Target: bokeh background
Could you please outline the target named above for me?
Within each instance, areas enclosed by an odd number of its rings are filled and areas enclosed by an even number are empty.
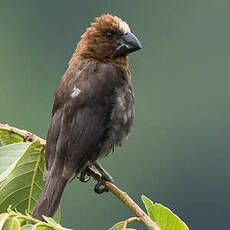
[[[146,1],[132,0],[115,0],[85,1],[70,0],[66,1],[0,0],[0,122],[29,130],[45,138],[52,108],[54,90],[66,69],[70,58],[81,35],[94,17],[107,12],[118,15],[126,20],[143,45],[143,50],[130,55],[130,64],[136,96],[136,114],[135,125],[128,141],[102,162],[113,176],[117,184],[126,191],[143,207],[140,198],[141,194],[145,194],[154,201],[166,205],[176,213],[193,229],[229,229],[230,207],[229,203],[230,185],[229,181],[230,167],[230,20],[230,0],[150,0]],[[62,222],[64,226],[80,230],[89,229],[107,229],[115,223],[133,214],[110,193],[98,196],[93,192],[94,182],[84,184],[75,180],[65,190],[63,201]],[[134,225],[140,229],[144,229],[144,226]]]

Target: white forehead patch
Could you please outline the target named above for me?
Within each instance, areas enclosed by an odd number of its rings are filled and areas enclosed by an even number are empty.
[[[124,21],[120,20],[119,25],[120,30],[125,34],[129,32],[131,32],[129,27],[127,23]]]
[[[81,92],[81,90],[79,88],[75,87],[74,86],[71,96],[72,98],[77,97]]]

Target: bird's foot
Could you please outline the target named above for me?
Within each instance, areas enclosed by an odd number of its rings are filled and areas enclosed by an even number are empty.
[[[95,187],[94,190],[97,194],[100,194],[104,192],[108,192],[108,190],[105,185],[105,182],[108,181],[113,182],[113,179],[111,175],[103,168],[99,162],[95,162],[94,165],[95,167],[101,175],[101,176],[98,180],[98,182]]]
[[[88,182],[90,180],[90,176],[87,169],[84,170],[80,173],[79,180],[84,183]]]
[[[105,183],[107,180],[106,181],[104,177],[103,179],[103,175],[98,181],[94,188],[94,191],[98,194],[102,194],[104,192],[108,192],[108,190],[105,185]]]
[[[89,181],[91,175],[95,180],[99,181],[96,183],[94,190],[97,194],[100,194],[104,192],[108,192],[108,190],[106,187],[106,181],[114,182],[113,181],[113,179],[107,171],[101,166],[99,162],[96,162],[93,164],[96,169],[96,170],[91,167],[87,167],[86,169],[82,171],[78,177],[80,181],[85,182]]]

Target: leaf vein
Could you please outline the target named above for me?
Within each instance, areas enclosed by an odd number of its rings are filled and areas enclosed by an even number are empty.
[[[25,161],[17,165],[19,166],[28,165],[26,164],[36,163],[37,161],[38,160],[34,160],[30,161]]]
[[[33,191],[34,183],[35,183],[35,179],[39,165],[39,164],[41,160],[42,155],[40,152],[38,159],[38,161],[36,163],[33,171],[34,171],[32,178],[30,190],[29,195],[28,210],[32,209],[31,208],[31,199],[33,199],[32,195]]]
[[[2,203],[10,197],[19,191],[25,189],[25,188],[29,188],[30,186],[31,185],[28,185],[24,186],[20,188],[15,190],[9,194],[5,197],[3,197],[5,198],[1,200],[1,204]]]
[[[42,191],[44,189],[42,187],[35,182],[34,181],[34,186],[35,184],[37,188]]]
[[[7,183],[8,184],[14,180],[15,179],[26,174],[33,172],[35,170],[30,170],[26,172],[24,172],[13,177],[9,180],[7,181],[6,179]],[[4,185],[3,184],[3,186],[4,186]]]

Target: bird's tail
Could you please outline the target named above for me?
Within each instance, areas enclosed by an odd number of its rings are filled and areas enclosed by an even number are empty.
[[[52,217],[56,212],[60,203],[61,197],[65,187],[69,179],[65,179],[59,176],[53,177],[51,177],[47,178],[45,186],[39,199],[32,213],[32,216],[37,219],[42,220],[43,220],[42,215],[48,216]]]

